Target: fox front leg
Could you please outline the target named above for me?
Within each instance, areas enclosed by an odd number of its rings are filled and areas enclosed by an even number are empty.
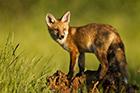
[[[85,66],[85,53],[80,53],[78,59],[79,72],[76,76],[80,76],[84,74]]]
[[[76,62],[78,58],[79,53],[75,51],[71,51],[70,54],[70,64],[68,76],[68,79],[72,79],[74,73],[74,69]]]

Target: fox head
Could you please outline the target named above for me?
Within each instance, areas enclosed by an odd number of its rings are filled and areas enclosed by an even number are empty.
[[[66,38],[68,34],[69,27],[70,17],[70,11],[66,12],[60,19],[57,19],[50,13],[49,12],[46,16],[46,21],[48,28],[50,34],[54,40],[60,43],[64,43],[63,42]]]

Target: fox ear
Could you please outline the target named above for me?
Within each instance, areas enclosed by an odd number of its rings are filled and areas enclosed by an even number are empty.
[[[70,11],[68,11],[62,16],[61,20],[62,22],[66,22],[69,23],[70,21],[70,15],[71,15]]]
[[[51,26],[52,23],[53,25],[56,21],[55,17],[50,13],[49,12],[46,16],[46,21],[48,26]]]

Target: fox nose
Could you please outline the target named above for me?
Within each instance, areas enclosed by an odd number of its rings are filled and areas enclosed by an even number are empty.
[[[59,38],[60,40],[64,38],[64,35],[60,35]]]
[[[59,35],[61,34],[57,34],[57,35],[59,39],[63,39],[64,38],[64,34]]]
[[[60,36],[57,38],[62,39],[64,38],[64,35],[58,35]]]
[[[64,37],[64,35],[59,36],[63,39]]]

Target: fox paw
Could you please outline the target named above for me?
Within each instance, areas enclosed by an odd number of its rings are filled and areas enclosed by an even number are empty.
[[[76,74],[76,77],[79,77],[84,75],[84,72],[80,72]]]
[[[68,80],[72,80],[73,74],[72,72],[69,72],[67,75]]]

